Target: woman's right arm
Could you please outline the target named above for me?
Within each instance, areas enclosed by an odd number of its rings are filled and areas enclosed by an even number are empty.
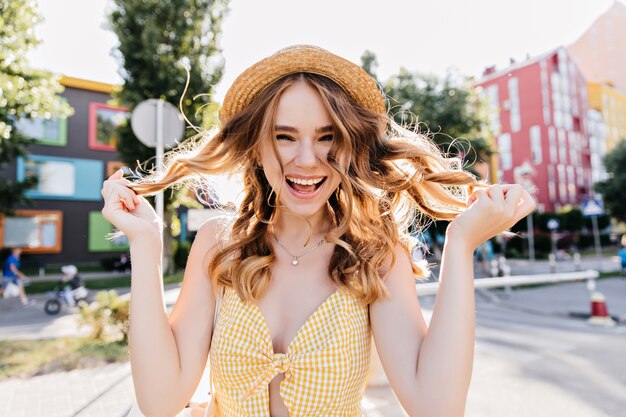
[[[102,194],[105,200],[103,216],[129,237],[132,265],[129,344],[131,367],[137,402],[143,414],[149,417],[171,417],[183,409],[191,397],[205,369],[210,341],[215,303],[214,290],[207,274],[208,261],[216,249],[219,221],[210,221],[201,227],[192,246],[185,271],[181,292],[172,312],[168,317],[164,303],[161,263],[162,253],[162,244],[160,220],[148,202],[128,188],[129,183],[117,173],[104,183]]]

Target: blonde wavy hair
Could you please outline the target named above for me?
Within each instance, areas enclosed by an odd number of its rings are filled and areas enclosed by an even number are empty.
[[[149,177],[131,186],[139,194],[154,194],[172,185],[189,179],[238,172],[242,174],[244,190],[243,200],[219,250],[208,266],[210,276],[220,285],[234,288],[243,301],[258,300],[268,286],[271,278],[270,267],[275,259],[274,249],[269,238],[269,230],[279,212],[280,196],[273,192],[258,161],[259,147],[265,139],[273,141],[276,110],[281,94],[294,83],[305,82],[317,90],[332,120],[335,137],[326,163],[340,176],[340,185],[325,204],[335,226],[325,235],[325,241],[336,244],[328,269],[329,275],[337,286],[349,290],[363,303],[368,304],[388,294],[384,286],[384,271],[395,261],[394,250],[398,243],[410,254],[412,243],[408,234],[409,228],[422,227],[428,220],[451,220],[464,210],[468,193],[480,183],[470,174],[462,170],[459,160],[445,157],[427,136],[410,131],[394,123],[392,119],[359,106],[338,84],[323,76],[306,73],[299,73],[284,77],[271,85],[245,109],[232,117],[216,133],[202,133],[184,150],[169,153],[163,175]],[[424,266],[412,262],[413,274],[423,278],[427,272]]]

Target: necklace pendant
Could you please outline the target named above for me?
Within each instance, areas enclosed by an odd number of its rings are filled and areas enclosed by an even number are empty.
[[[299,265],[298,264],[298,258],[294,256],[292,261],[292,265],[295,266]]]

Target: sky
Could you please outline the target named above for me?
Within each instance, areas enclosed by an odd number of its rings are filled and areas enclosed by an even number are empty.
[[[354,0],[231,0],[229,12],[223,24],[221,43],[226,66],[224,76],[216,88],[216,98],[220,100],[236,76],[253,63],[288,45],[304,43],[317,45],[357,63],[365,49],[374,52],[379,61],[378,76],[382,81],[403,67],[413,71],[442,74],[451,67],[466,75],[479,76],[486,66],[495,65],[500,69],[507,66],[510,58],[519,61],[574,42],[615,0],[398,0],[394,1]],[[106,13],[114,6],[110,0],[39,0],[39,9],[45,20],[35,28],[43,43],[29,53],[30,65],[69,76],[114,84],[121,83],[117,63],[110,53],[117,43],[117,37],[106,28]]]

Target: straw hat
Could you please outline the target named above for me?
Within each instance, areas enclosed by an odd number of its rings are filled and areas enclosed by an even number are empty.
[[[283,77],[291,74],[303,72],[324,76],[334,81],[340,86],[360,105],[375,112],[385,114],[385,102],[384,97],[376,82],[367,72],[357,65],[345,59],[331,53],[321,48],[309,45],[295,45],[283,49],[249,67],[235,80],[226,94],[220,112],[220,119],[223,124],[232,116],[245,108],[266,89],[269,85]]]

